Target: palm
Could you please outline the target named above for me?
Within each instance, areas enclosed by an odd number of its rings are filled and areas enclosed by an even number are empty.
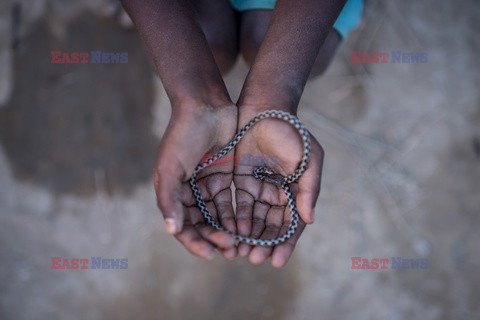
[[[226,166],[215,164],[202,170],[197,176],[197,181],[202,197],[206,204],[209,212],[214,218],[228,230],[234,233],[236,232],[236,228],[232,203],[231,185],[233,178],[233,166],[230,165]],[[197,229],[205,239],[209,239],[215,245],[221,245],[222,240],[212,237],[215,234],[220,235],[220,233],[214,231],[212,227],[206,225],[202,215],[193,196],[189,182],[183,182],[184,197],[181,202],[188,213],[185,217],[184,227],[188,229],[191,227]],[[227,248],[230,250],[221,250],[226,258],[233,259],[236,254],[236,250],[232,248]],[[210,149],[207,154],[213,154],[219,151],[215,149]],[[225,238],[223,234],[220,238]],[[221,243],[216,243],[218,239]]]
[[[243,138],[235,149],[235,158],[237,166],[233,167],[232,153],[226,155],[227,160],[203,169],[197,176],[197,181],[200,192],[211,215],[216,219],[229,231],[254,238],[273,239],[284,233],[288,228],[290,221],[290,213],[283,190],[274,185],[258,181],[252,175],[252,168],[260,166],[268,166],[273,168],[276,172],[285,176],[293,173],[301,160],[303,149],[303,143],[296,130],[286,122],[275,119],[267,119],[256,124]],[[196,166],[205,154],[215,154],[227,144],[236,132],[236,108],[232,107],[199,115],[189,113],[173,116],[159,147],[155,177],[155,186],[159,205],[167,221],[171,216],[182,219],[182,224],[175,233],[175,237],[190,251],[196,255],[206,258],[211,258],[217,247],[227,259],[233,259],[237,253],[232,236],[207,225],[197,205],[190,187],[189,180]],[[272,266],[281,267],[287,262],[306,223],[313,223],[313,209],[319,193],[323,151],[315,139],[311,136],[311,154],[307,169],[296,183],[291,184],[291,190],[296,198],[300,219],[296,233],[285,242],[274,247],[251,247],[242,243],[238,248],[240,255],[248,255],[251,263],[261,263],[272,255]],[[231,189],[232,179],[235,185],[236,216],[233,209]]]
[[[236,148],[236,156],[241,160],[234,172],[234,181],[236,189],[237,215],[237,230],[241,235],[264,239],[271,239],[282,235],[288,228],[290,221],[290,211],[287,205],[287,199],[282,189],[274,185],[257,180],[252,175],[252,169],[257,166],[264,166],[260,161],[264,159],[264,165],[272,167],[276,172],[285,176],[293,173],[301,160],[303,149],[302,141],[295,128],[282,120],[268,119],[258,123],[249,131]],[[240,244],[239,253],[244,256],[248,255],[251,263],[260,263],[273,254],[272,263],[277,266],[283,265],[289,257],[298,238],[306,225],[301,219],[296,234],[285,243],[273,247],[258,247],[252,248],[245,244]],[[292,183],[291,188],[295,196],[298,188],[298,183]],[[316,158],[319,154],[315,152],[311,155]],[[313,139],[316,151],[318,143]],[[247,158],[254,161],[245,161]]]
[[[236,255],[236,251],[233,247],[233,238],[225,232],[218,232],[206,224],[195,202],[189,183],[189,179],[194,169],[204,154],[215,153],[234,136],[236,128],[236,108],[232,107],[217,111],[209,111],[204,114],[196,115],[189,113],[174,116],[171,121],[165,133],[159,148],[155,176],[155,182],[159,206],[166,217],[175,216],[183,218],[183,227],[175,236],[188,250],[197,255],[209,259],[217,246],[229,260]],[[202,195],[212,216],[216,217],[229,230],[235,233],[235,227],[230,186],[232,182],[233,170],[232,166],[211,166],[200,172],[197,177],[198,184]]]

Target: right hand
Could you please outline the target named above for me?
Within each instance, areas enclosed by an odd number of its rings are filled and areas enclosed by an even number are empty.
[[[205,223],[204,219],[195,201],[189,182],[192,173],[204,154],[214,154],[222,148],[232,139],[236,132],[237,118],[237,107],[232,104],[226,106],[216,107],[190,104],[190,105],[172,108],[172,116],[158,149],[154,175],[154,182],[158,205],[165,219],[167,231],[174,236],[193,254],[209,260],[213,258],[217,248],[228,259],[233,259],[237,253],[233,237],[226,232],[217,230]],[[212,216],[216,219],[228,230],[235,233],[236,227],[230,187],[233,179],[233,166],[210,166],[201,171],[196,178],[202,195]]]

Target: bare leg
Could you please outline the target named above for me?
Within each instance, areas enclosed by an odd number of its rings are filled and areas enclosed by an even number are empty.
[[[250,10],[243,12],[242,11],[240,23],[240,50],[242,55],[249,66],[252,66],[255,58],[265,36],[272,13],[272,10]]]
[[[197,10],[200,24],[212,51],[216,62],[222,74],[228,73],[234,64],[236,60],[238,53],[237,26],[237,18],[235,12],[228,1],[195,0],[193,2]]]
[[[326,71],[332,60],[339,46],[342,41],[342,37],[335,29],[331,29],[319,51],[318,55],[312,68],[310,75],[310,79],[322,75]]]
[[[266,33],[272,12],[272,10],[250,10],[242,13],[240,27],[240,50],[245,60],[250,66],[252,65]],[[342,39],[338,32],[332,29],[329,33],[319,52],[311,71],[310,78],[318,76],[324,73],[331,61]]]

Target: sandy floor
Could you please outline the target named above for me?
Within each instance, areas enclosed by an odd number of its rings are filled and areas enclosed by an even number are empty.
[[[14,51],[10,47],[11,0],[0,6],[0,62],[0,204],[0,319],[399,319],[480,319],[480,254],[480,75],[478,65],[480,46],[480,3],[476,1],[371,1],[363,25],[344,42],[326,75],[308,83],[299,110],[299,116],[324,147],[326,154],[322,192],[317,205],[316,223],[306,230],[289,264],[279,271],[267,265],[251,266],[242,258],[229,263],[220,257],[209,263],[194,257],[164,231],[163,222],[154,200],[151,177],[155,147],[169,119],[169,103],[135,32],[124,29],[89,2],[67,8],[58,1],[24,1],[19,43]],[[51,65],[50,50],[86,51],[95,50],[129,52],[129,62],[121,65]],[[127,270],[51,270],[51,260],[55,255],[67,258],[128,258]],[[366,52],[427,52],[427,63],[352,64],[351,50]],[[352,257],[381,258],[428,259],[428,269],[352,270]],[[226,80],[233,97],[237,96],[248,69],[241,60]]]

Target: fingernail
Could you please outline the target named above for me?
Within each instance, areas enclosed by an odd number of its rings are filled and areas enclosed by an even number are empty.
[[[232,248],[228,249],[223,253],[225,258],[228,260],[232,261],[235,257],[237,253],[237,252],[236,248]]]
[[[272,266],[276,268],[280,268],[284,266],[284,263],[283,258],[280,257],[276,255],[275,254],[272,258],[271,262]]]
[[[247,256],[249,252],[249,247],[245,246],[240,246],[238,250],[239,255],[242,256]]]
[[[217,254],[217,251],[216,250],[212,250],[207,257],[208,261],[209,259],[210,261],[214,259]]]
[[[176,219],[171,218],[167,218],[165,219],[166,229],[168,233],[173,235],[174,234],[177,232],[177,224],[175,220]]]

